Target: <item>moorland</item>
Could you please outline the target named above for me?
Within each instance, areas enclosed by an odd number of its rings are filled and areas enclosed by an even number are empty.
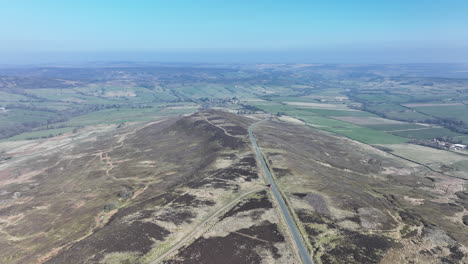
[[[462,263],[468,261],[468,193],[467,189],[468,171],[468,65],[456,64],[363,65],[325,64],[259,64],[241,65],[140,63],[121,62],[75,65],[56,65],[0,68],[0,263],[298,263],[300,259],[288,226],[266,180],[265,173],[249,140],[248,129],[255,123],[254,133],[263,156],[314,263]]]

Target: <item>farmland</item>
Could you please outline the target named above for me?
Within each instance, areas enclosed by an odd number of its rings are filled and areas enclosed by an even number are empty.
[[[255,106],[267,112],[276,113],[280,112],[301,120],[314,127],[348,137],[355,140],[370,144],[391,144],[402,143],[406,141],[405,138],[389,134],[382,131],[376,130],[362,126],[356,125],[349,122],[342,121],[338,119],[334,119],[335,116],[328,114],[333,113],[339,113],[339,116],[365,117],[374,118],[374,115],[365,112],[346,110],[331,110],[327,111],[321,108],[319,103],[316,109],[311,109],[309,105],[306,109],[300,106],[288,104],[283,104],[268,102],[266,103],[260,102],[255,104]],[[353,115],[344,115],[347,113],[356,113]]]
[[[412,130],[394,131],[390,132],[395,135],[401,136],[406,138],[425,139],[432,139],[438,137],[444,136],[451,137],[456,137],[462,135],[449,130],[445,128],[423,128],[421,129]]]
[[[468,106],[460,103],[458,104],[433,104],[435,105],[427,104],[414,104],[410,107],[418,111],[429,115],[438,117],[442,118],[446,118],[457,119],[468,123]]]
[[[0,73],[0,99],[0,107],[5,107],[8,111],[0,114],[1,131],[0,137],[4,138],[46,126],[77,126],[90,125],[100,122],[115,123],[119,118],[127,122],[150,120],[149,116],[170,116],[192,112],[203,107],[223,107],[242,110],[232,102],[222,103],[227,98],[238,98],[247,105],[257,106],[270,113],[286,112],[296,117],[316,116],[335,119],[351,123],[367,134],[381,133],[371,131],[373,124],[356,123],[346,117],[363,118],[379,117],[413,123],[428,121],[458,133],[449,135],[460,137],[464,130],[464,124],[452,123],[450,119],[466,121],[466,105],[461,104],[467,99],[464,91],[466,83],[464,79],[417,77],[397,77],[391,74],[407,72],[411,76],[415,74],[411,67],[369,67],[315,66],[298,68],[293,65],[236,66],[216,67],[193,67],[179,66],[175,67],[138,65],[114,67],[110,65],[102,68],[54,68],[8,69]],[[185,111],[166,111],[161,109],[166,105],[175,103],[187,106]],[[408,134],[408,138],[424,138],[427,132],[423,135]],[[46,111],[41,116],[28,111]],[[367,79],[370,75],[378,75],[382,77]],[[251,104],[248,99],[261,100]],[[440,129],[430,133],[445,132]],[[109,118],[99,118],[100,114]],[[15,124],[7,122],[13,119]],[[323,123],[325,119],[316,119]],[[342,123],[337,126],[347,126]]]
[[[233,65],[135,64],[122,62],[117,65],[110,63],[93,67],[29,67],[18,69],[0,69],[0,249],[0,262],[9,264],[30,263],[84,263],[120,264],[129,263],[299,263],[299,257],[276,200],[268,187],[247,133],[249,127],[255,123],[255,138],[314,263],[413,263],[463,263],[468,260],[467,237],[464,228],[468,225],[467,204],[468,154],[461,144],[468,144],[466,103],[468,99],[468,75],[454,72],[452,67],[436,69],[431,65],[294,65],[285,64]]]

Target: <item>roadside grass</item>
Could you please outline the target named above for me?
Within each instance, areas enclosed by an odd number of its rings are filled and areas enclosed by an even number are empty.
[[[137,254],[133,252],[114,252],[109,254],[108,254],[103,258],[102,263],[105,264],[113,264],[132,263],[138,263],[138,258],[139,258],[138,254]]]

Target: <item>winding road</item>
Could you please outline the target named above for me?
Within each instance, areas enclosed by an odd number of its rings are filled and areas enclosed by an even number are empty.
[[[284,218],[292,236],[298,250],[301,259],[304,264],[313,264],[313,263],[305,245],[302,240],[298,229],[293,218],[289,212],[285,202],[278,189],[269,169],[257,144],[256,138],[253,133],[253,129],[256,124],[264,120],[251,124],[248,131],[250,140],[255,150],[257,156],[260,161],[263,168],[267,177],[268,183],[271,185],[271,189],[273,193],[275,198],[279,205]]]

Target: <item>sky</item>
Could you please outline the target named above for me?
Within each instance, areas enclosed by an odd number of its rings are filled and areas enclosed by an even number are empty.
[[[186,62],[273,62],[302,63],[306,62],[333,63],[373,63],[468,62],[468,1],[464,0],[342,0],[310,1],[257,0],[195,0],[191,1],[179,0],[90,1],[86,0],[69,1],[63,0],[0,0],[0,63],[6,64],[76,60],[144,60]]]

